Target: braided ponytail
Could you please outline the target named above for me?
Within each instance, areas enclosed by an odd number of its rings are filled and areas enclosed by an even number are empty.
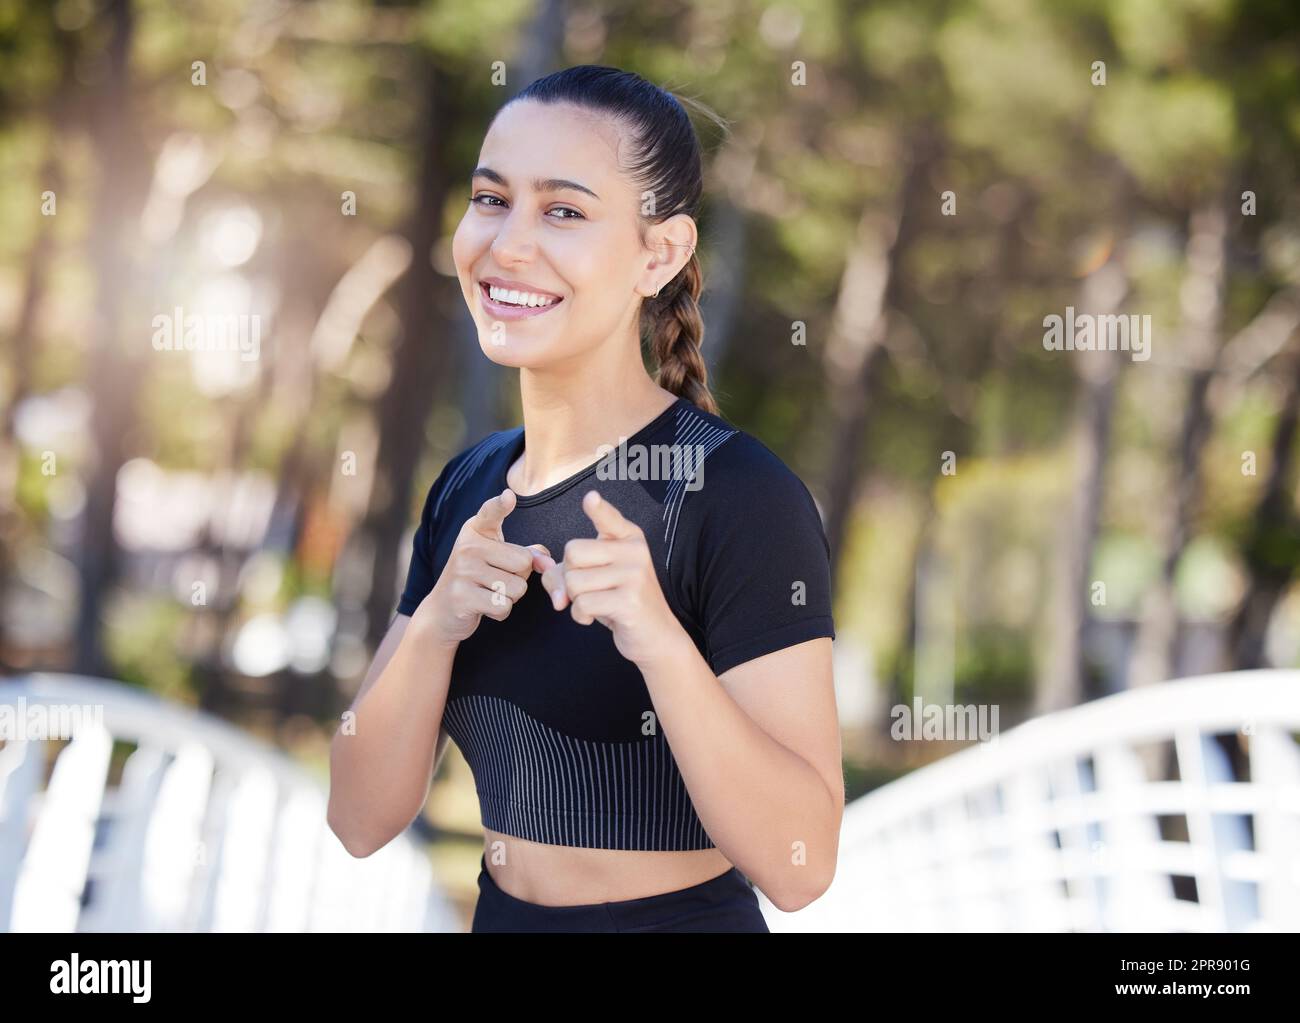
[[[691,106],[725,131],[726,124],[718,115],[696,100],[679,97],[631,72],[600,65],[582,65],[558,71],[534,81],[508,102],[526,99],[544,103],[569,103],[610,114],[623,124],[630,136],[626,169],[642,195],[653,196],[654,213],[642,214],[644,223],[660,223],[680,213],[696,218],[703,193],[702,155],[699,138],[683,104]],[[701,353],[703,324],[698,301],[702,287],[702,270],[695,252],[674,279],[663,287],[658,296],[642,300],[640,326],[657,366],[657,384],[714,415],[719,411],[707,384],[707,369]]]
[[[658,366],[656,381],[663,388],[690,401],[703,410],[717,415],[719,409],[707,385],[707,368],[701,352],[704,328],[698,300],[702,287],[702,272],[697,255],[693,252],[686,265],[656,298],[647,299],[643,307],[643,320],[649,320],[650,350]]]

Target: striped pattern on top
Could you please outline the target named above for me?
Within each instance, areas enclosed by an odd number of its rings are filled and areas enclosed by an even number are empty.
[[[629,850],[674,851],[715,848],[696,813],[662,732],[632,743],[580,740],[547,726],[507,699],[474,694],[449,700],[444,712],[443,723],[472,768],[485,828],[546,844]]]
[[[500,431],[489,435],[468,451],[460,463],[452,472],[446,481],[432,511],[432,516],[435,521],[440,508],[445,499],[474,474],[488,458],[516,439],[522,430],[522,426],[513,429]]]
[[[674,445],[685,446],[699,446],[700,452],[697,461],[683,463],[693,465],[698,469],[704,458],[725,441],[736,435],[740,431],[711,425],[694,407],[683,405],[677,409]],[[670,482],[665,495],[663,518],[666,524],[664,538],[666,545],[665,564],[669,566],[680,511],[686,492],[686,484],[695,478],[693,473],[689,478],[679,477]]]

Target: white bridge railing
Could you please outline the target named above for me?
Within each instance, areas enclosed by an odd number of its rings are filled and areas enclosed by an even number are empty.
[[[0,751],[0,931],[26,932],[159,931],[460,931],[463,926],[435,882],[426,855],[404,835],[364,860],[351,857],[327,826],[325,788],[288,757],[221,720],[115,682],[79,676],[38,674],[0,682],[0,714],[8,715],[24,738],[8,738]],[[117,744],[130,744],[118,783],[112,785],[111,756]],[[38,727],[47,715],[51,724],[72,723],[72,741],[58,742],[61,732]]]
[[[772,931],[1300,931],[1300,672],[1279,670],[1229,673],[1179,680],[1122,693],[1042,717],[937,762],[857,799],[846,808],[835,881],[818,901],[790,915],[763,902]],[[1170,781],[1153,749],[1177,765]],[[1234,770],[1233,745],[1242,752]]]

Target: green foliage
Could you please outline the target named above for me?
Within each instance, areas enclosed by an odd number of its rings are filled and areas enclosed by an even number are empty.
[[[954,651],[953,702],[961,704],[1023,708],[1032,698],[1034,683],[1034,656],[1023,631],[996,627],[983,627],[959,632]],[[899,702],[910,706],[916,695],[916,652],[910,646],[896,650],[886,664],[886,676],[898,687]]]
[[[105,635],[106,650],[115,667],[114,677],[118,680],[145,688],[160,696],[181,702],[191,702],[194,696],[190,688],[192,667],[177,649],[177,642],[191,613],[175,600],[123,592],[114,600],[107,616]]]

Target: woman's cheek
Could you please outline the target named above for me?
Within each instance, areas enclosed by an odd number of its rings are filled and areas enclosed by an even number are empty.
[[[472,274],[473,256],[469,229],[463,219],[452,238],[451,253],[453,264],[464,288],[472,284]]]

